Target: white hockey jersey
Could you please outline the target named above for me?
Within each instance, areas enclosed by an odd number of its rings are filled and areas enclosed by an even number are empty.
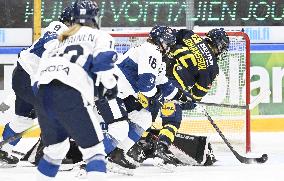
[[[68,30],[68,27],[62,23],[58,21],[54,21],[49,24],[49,26],[44,29],[42,36],[31,45],[28,49],[20,51],[20,55],[18,61],[19,63],[27,73],[31,76],[32,76],[36,73],[40,59],[42,55],[46,50],[46,49],[51,48],[56,45],[58,41],[56,36],[64,31]]]
[[[116,73],[119,77],[118,82],[118,88],[119,92],[118,97],[122,98],[122,99],[127,97],[130,95],[134,95],[136,98],[138,92],[144,93],[143,94],[148,97],[151,97],[155,95],[157,91],[157,85],[164,84],[168,82],[166,75],[165,77],[166,71],[165,63],[162,62],[162,56],[161,52],[157,48],[157,46],[152,44],[148,42],[146,42],[138,46],[130,49],[124,54],[120,57],[116,64]],[[174,91],[174,87],[170,87],[173,89],[168,91]]]
[[[117,58],[117,54],[114,50],[114,39],[108,34],[100,30],[91,28],[83,25],[76,33],[58,44],[54,49],[43,56],[38,69],[36,80],[37,86],[50,83],[54,79],[58,80],[72,87],[81,92],[81,94],[89,103],[93,105],[94,99],[94,84],[98,85],[101,81],[106,88],[113,88],[117,82],[113,74],[113,62],[115,62]]]

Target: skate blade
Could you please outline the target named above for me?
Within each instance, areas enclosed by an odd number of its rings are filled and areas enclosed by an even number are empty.
[[[17,164],[9,164],[5,162],[0,162],[0,168],[13,168],[17,166]]]
[[[107,171],[113,173],[121,175],[132,176],[134,175],[134,173],[132,169],[125,168],[117,164],[110,162],[108,162],[107,165]]]
[[[157,157],[152,160],[154,161],[153,165],[163,170],[167,173],[171,173],[175,172],[175,170],[176,166],[172,164],[164,164],[164,161],[160,158]]]

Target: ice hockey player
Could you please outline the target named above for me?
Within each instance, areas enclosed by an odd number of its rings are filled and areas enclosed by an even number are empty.
[[[72,12],[74,20],[74,25],[58,36],[59,43],[54,49],[43,55],[36,77],[36,96],[38,103],[38,109],[37,113],[42,135],[43,144],[45,145],[43,158],[42,156],[37,167],[37,181],[54,180],[62,161],[70,148],[69,137],[73,138],[78,145],[86,162],[86,170],[88,173],[88,180],[106,180],[106,169],[105,154],[103,142],[103,134],[100,125],[93,112],[94,100],[101,96],[108,99],[115,97],[117,93],[116,88],[117,80],[113,73],[113,65],[117,58],[117,54],[114,50],[113,39],[109,34],[103,31],[99,30],[99,22],[98,17],[99,9],[97,3],[91,0],[79,0],[74,3]],[[105,89],[102,94],[97,91],[100,84]]]
[[[109,161],[130,169],[137,167],[126,159],[126,152],[131,148],[134,143],[138,141],[144,131],[150,127],[152,123],[151,113],[149,110],[152,105],[152,100],[161,97],[166,100],[178,100],[186,102],[191,100],[182,91],[175,88],[165,75],[165,63],[162,62],[162,55],[166,53],[175,42],[175,38],[172,31],[169,27],[154,27],[150,32],[148,41],[136,47],[129,49],[116,63],[117,67],[116,75],[118,75],[118,97],[123,99],[129,120],[116,120],[112,123],[108,125],[108,134],[104,140],[106,149],[109,154]],[[162,90],[163,88],[163,95],[159,94],[157,87],[159,85]]]
[[[227,33],[222,29],[213,29],[209,31],[204,39],[202,38],[191,30],[183,29],[177,31],[176,36],[177,40],[175,46],[173,46],[168,54],[162,58],[167,65],[167,75],[170,79],[175,81],[174,83],[177,87],[181,87],[183,90],[197,101],[200,101],[204,95],[205,96],[219,72],[218,63],[218,59],[222,59],[221,54],[228,50],[229,44],[229,39]],[[156,136],[158,138],[153,140],[153,134],[144,139],[132,149],[129,153],[134,159],[139,160],[138,155],[143,155],[140,162],[150,156],[157,156],[169,162],[174,161],[171,152],[169,151],[169,147],[174,141],[182,119],[182,110],[190,110],[195,108],[195,105],[191,102],[178,104],[171,102],[166,102],[161,108],[162,125],[163,127]],[[198,159],[198,163],[206,164],[208,165],[212,164],[216,161],[214,157],[210,157],[210,150],[211,148],[209,144],[208,147],[203,149],[199,154],[203,155],[207,153],[202,151],[205,149],[209,149],[207,158],[202,160]],[[206,145],[206,138],[199,137],[195,137],[196,140],[195,145]],[[151,113],[155,117],[158,113],[158,109]],[[197,140],[203,140],[199,144]],[[189,137],[194,138],[194,136],[188,135]],[[149,143],[156,143],[154,144],[146,144]],[[196,147],[191,148],[195,149]]]
[[[23,50],[19,54],[19,56],[16,67],[14,70],[12,78],[12,87],[16,96],[15,101],[15,120],[12,121],[6,124],[2,136],[4,141],[5,140],[31,127],[33,124],[36,117],[35,108],[35,97],[32,88],[33,79],[34,75],[37,70],[40,59],[45,50],[58,42],[57,35],[69,28],[65,25],[70,25],[71,21],[71,8],[67,6],[62,13],[58,21],[54,21],[49,24],[49,26],[44,29],[43,35],[28,48]],[[14,141],[6,144],[0,149],[0,167],[11,167],[18,163],[19,159],[11,154],[13,147],[21,140],[18,139]]]

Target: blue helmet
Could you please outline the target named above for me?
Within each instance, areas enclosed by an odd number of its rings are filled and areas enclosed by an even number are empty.
[[[59,18],[59,21],[65,24],[72,24],[72,19],[73,21],[72,14],[72,7],[66,7],[61,14]]]
[[[80,24],[84,25],[88,25],[95,24],[98,28],[98,14],[99,10],[98,6],[96,2],[91,0],[78,0],[74,3],[73,8],[73,14],[74,22]]]
[[[164,50],[163,51],[165,51],[165,49],[164,45],[168,46],[166,47],[168,48],[172,46],[176,43],[176,38],[174,34],[174,32],[170,27],[166,26],[161,26],[157,25],[153,27],[149,34],[150,39],[152,40],[155,45],[159,45],[160,46],[162,45]],[[162,52],[164,53],[166,52]]]
[[[210,30],[206,35],[211,43],[212,43],[212,45],[216,47],[218,52],[218,55],[225,51],[228,51],[229,45],[229,38],[227,34],[224,30],[223,28],[217,29],[219,28],[215,28],[215,29]]]

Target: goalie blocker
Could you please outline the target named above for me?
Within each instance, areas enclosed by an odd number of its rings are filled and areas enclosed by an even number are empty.
[[[207,166],[213,165],[216,161],[211,145],[207,137],[203,136],[198,136],[190,135],[179,133],[177,133],[174,141],[169,148],[168,153],[172,159],[178,165],[189,165],[198,166],[202,165]],[[147,159],[154,157],[154,148],[156,141],[157,143],[158,136],[157,136],[160,130],[151,129],[147,136],[143,137],[129,150],[127,154],[135,160],[141,163]]]

